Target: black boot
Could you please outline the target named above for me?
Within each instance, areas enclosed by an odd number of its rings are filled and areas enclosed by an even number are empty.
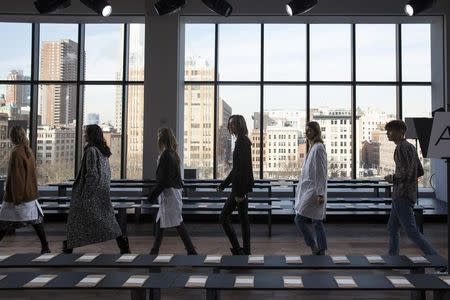
[[[193,244],[188,232],[184,223],[183,222],[178,226],[176,228],[177,230],[179,235],[183,242],[188,255],[196,255],[198,254]]]
[[[230,248],[231,253],[234,255],[245,255],[243,248],[238,247],[240,248],[235,249],[237,248]]]
[[[49,248],[48,241],[47,243],[45,231],[42,223],[38,224],[32,225],[37,235],[40,240],[41,244],[41,254],[49,253],[51,252]]]
[[[129,242],[127,237],[123,235],[116,238],[116,240],[117,244],[120,249],[120,253],[122,254],[126,254],[131,253],[129,246]]]
[[[158,255],[159,253],[159,249],[157,248],[152,248],[149,254],[152,255]]]
[[[5,237],[7,232],[5,231],[7,230],[0,230],[0,241]]]
[[[62,248],[62,252],[65,254],[69,254],[73,253],[73,248],[68,248],[67,245],[67,241],[65,240],[61,243],[63,244]]]

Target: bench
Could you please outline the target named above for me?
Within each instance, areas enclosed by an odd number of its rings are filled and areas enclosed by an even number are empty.
[[[0,260],[0,268],[106,268],[119,268],[142,269],[160,270],[163,268],[173,269],[190,267],[193,268],[203,268],[212,269],[216,274],[222,270],[332,270],[386,270],[395,269],[408,270],[413,274],[418,274],[425,273],[425,269],[430,268],[441,268],[447,266],[447,261],[442,257],[438,255],[428,255],[422,256],[430,263],[413,263],[408,257],[403,255],[397,256],[380,255],[385,263],[370,263],[368,259],[363,255],[347,255],[348,263],[337,263],[333,262],[332,256],[300,255],[301,262],[287,263],[285,255],[264,255],[264,263],[249,263],[247,255],[222,255],[219,263],[205,263],[206,255],[173,255],[169,262],[153,262],[158,255],[139,254],[133,261],[127,262],[116,262],[122,254],[100,254],[90,261],[81,262],[75,261],[84,255],[83,253],[63,254],[59,254],[50,260],[45,262],[32,261],[42,255],[35,253],[25,253],[23,254],[14,254]]]
[[[426,268],[438,268],[446,266],[447,262],[441,256],[425,256],[429,263],[414,263],[405,256],[381,256],[385,263],[370,263],[366,257],[361,255],[347,255],[348,264],[334,263],[331,256],[324,256],[302,255],[300,263],[286,263],[286,256],[276,255],[264,256],[264,262],[260,264],[249,263],[248,256],[222,256],[219,263],[205,263],[205,255],[190,256],[184,255],[175,255],[167,262],[161,263],[155,262],[156,255],[139,255],[133,260],[129,262],[116,262],[121,254],[100,254],[91,261],[76,262],[84,254],[60,254],[45,262],[32,261],[41,254],[15,254],[8,257],[2,257],[0,264],[0,269],[21,268],[38,268],[42,269],[65,268],[99,268],[103,269],[120,268],[141,269],[150,270],[150,274],[161,273],[161,268],[167,268],[171,270],[188,267],[213,269],[213,273],[218,273],[222,270],[313,270],[373,270],[378,269],[382,270],[397,269],[408,270],[413,274],[424,274]],[[152,290],[155,298],[159,297],[159,290]],[[414,297],[421,299],[423,292],[416,293]],[[76,284],[83,277],[77,277],[78,279],[70,282]],[[217,294],[218,290],[227,288],[215,289],[211,294]],[[135,298],[143,295],[142,291],[140,291]],[[18,288],[24,285],[15,283]],[[126,279],[123,279],[118,289]],[[0,290],[2,281],[0,280]],[[103,287],[99,285],[95,288]]]
[[[172,288],[174,281],[179,274],[173,273],[152,273],[145,276],[149,276],[143,285],[138,287],[128,286],[124,286],[125,282],[131,277],[139,274],[120,272],[112,272],[108,273],[96,272],[32,272],[2,272],[0,275],[7,275],[0,282],[0,290],[72,290],[76,289],[111,290],[129,290],[131,293],[131,300],[159,299],[160,289],[165,289]],[[27,283],[41,275],[56,275],[55,278],[42,287],[24,287]],[[77,284],[84,278],[89,275],[98,275],[99,273],[106,276],[95,286],[78,287]],[[147,290],[149,293],[149,298],[147,298]]]
[[[388,215],[391,209],[391,205],[382,203],[378,204],[366,203],[359,203],[355,204],[342,202],[344,203],[327,203],[327,215],[340,214],[367,215]],[[144,203],[145,197],[112,197],[113,206],[118,212],[118,220],[124,235],[127,231],[127,209],[133,209],[141,211],[141,209],[147,209],[156,221],[156,213],[159,208],[159,204],[150,204]],[[267,204],[280,198],[263,198],[255,200],[249,200],[256,203],[249,203],[249,214],[267,214],[268,235],[272,236],[272,214],[283,215],[294,215],[293,204]],[[193,215],[206,213],[211,213],[220,214],[224,204],[220,199],[202,197],[191,202],[183,205],[183,214],[189,214]],[[67,197],[43,197],[39,200],[46,202],[46,201],[51,203],[41,205],[44,210],[50,210],[57,213],[67,213],[70,206],[67,202],[71,200]],[[423,212],[423,207],[415,205],[414,209],[416,217],[416,221],[420,231],[423,232],[423,225],[424,221]],[[154,221],[153,232],[154,236],[156,232],[156,224]],[[133,201],[126,201],[129,199]]]
[[[193,287],[193,288],[206,290],[206,300],[214,300],[218,299],[218,292],[222,290],[254,290],[271,291],[275,290],[282,291],[303,291],[307,290],[316,291],[337,291],[360,292],[362,297],[367,296],[367,291],[411,291],[411,299],[425,299],[425,291],[432,291],[434,294],[434,300],[450,299],[450,286],[436,275],[432,274],[413,274],[401,276],[410,282],[412,286],[406,287],[396,287],[388,280],[387,276],[372,274],[356,274],[351,276],[357,286],[339,287],[333,274],[327,274],[307,273],[301,274],[302,286],[297,287],[293,286],[285,287],[283,278],[285,275],[292,276],[292,274],[252,274],[253,284],[251,287],[235,287],[235,283],[239,275],[225,274],[208,274],[206,282],[203,287]],[[180,274],[176,279],[173,287],[180,288],[185,287],[190,275],[188,274]],[[197,276],[201,274],[194,274]]]
[[[380,197],[380,189],[384,189],[386,197],[391,197],[391,189],[392,185],[388,183],[335,183],[328,183],[328,189],[342,188],[349,189],[374,188],[375,197]],[[269,197],[272,197],[273,187],[284,186],[288,188],[292,188],[293,196],[295,196],[295,193],[297,184],[292,181],[282,182],[267,182],[255,183],[254,189],[266,189]],[[185,182],[183,188],[184,196],[188,197],[189,191],[193,191],[199,189],[217,189],[218,183],[214,182]],[[110,188],[122,188],[120,189],[133,188],[148,189],[155,186],[155,182],[131,182],[128,181],[124,182],[110,182]],[[73,182],[64,182],[62,183],[49,184],[49,186],[56,186],[58,189],[58,196],[67,196],[67,189],[73,187]]]
[[[129,278],[140,274],[125,272],[95,272],[51,272],[47,273],[37,272],[6,272],[4,278],[0,280],[0,290],[80,290],[84,289],[99,290],[131,290],[131,300],[142,300],[147,299],[147,290],[149,294],[149,299],[158,299],[160,289],[201,289],[206,290],[206,300],[218,300],[218,291],[225,290],[243,291],[256,290],[269,291],[273,290],[284,291],[345,291],[349,292],[386,291],[411,291],[417,295],[416,299],[425,299],[425,291],[432,291],[435,300],[442,300],[450,298],[450,286],[444,281],[442,276],[431,274],[409,274],[401,276],[412,285],[407,287],[396,287],[389,280],[387,276],[374,274],[356,274],[351,277],[355,283],[354,287],[349,286],[339,287],[333,274],[304,273],[300,275],[302,286],[285,286],[284,276],[293,274],[251,274],[253,283],[251,286],[235,287],[235,283],[240,275],[224,274],[204,274],[206,281],[204,286],[186,287],[190,276],[198,276],[203,274],[175,273],[164,272],[145,275],[149,276],[142,285],[133,287],[124,285]],[[57,276],[42,287],[25,287],[30,281],[41,275],[54,275]],[[104,275],[103,279],[94,286],[78,287],[80,281],[90,275],[100,275]]]

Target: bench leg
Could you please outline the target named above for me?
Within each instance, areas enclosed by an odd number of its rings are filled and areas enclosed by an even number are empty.
[[[142,213],[141,208],[135,208],[135,223],[138,224],[140,223],[141,213],[141,211]]]
[[[58,196],[66,196],[67,194],[67,189],[66,187],[58,186]]]
[[[448,291],[442,290],[444,291],[434,291],[433,294],[433,299],[436,300],[446,300],[450,299],[450,292]]]
[[[157,227],[157,223],[156,219],[157,217],[157,213],[154,213],[153,216],[153,222],[152,235],[155,236],[156,236]]]
[[[426,298],[426,291],[424,290],[422,291],[411,291],[410,299],[413,300],[425,300]],[[411,270],[411,274],[425,274],[425,269],[421,268],[419,269],[413,269]]]
[[[123,235],[127,235],[127,213],[125,208],[121,208],[119,209],[118,210],[118,221]]]
[[[416,211],[415,214],[415,220],[418,228],[421,233],[423,234],[424,229],[423,226],[424,222],[423,211]]]
[[[218,290],[214,289],[206,289],[206,300],[217,300],[219,299],[219,295]]]
[[[268,212],[268,234],[270,238],[272,235],[272,215],[271,208]]]
[[[146,298],[147,294],[146,289],[134,289],[132,290],[131,291],[131,300],[146,300]]]
[[[375,193],[377,198],[380,196],[379,189],[377,186],[376,188],[373,189],[375,189]]]
[[[155,289],[149,289],[149,295],[148,299],[151,300],[160,300],[161,298],[161,290],[159,289],[153,288]]]

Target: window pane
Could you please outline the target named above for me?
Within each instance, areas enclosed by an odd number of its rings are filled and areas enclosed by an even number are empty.
[[[428,118],[432,116],[431,111],[432,113],[431,86],[403,86],[403,118],[422,117],[426,117]],[[427,158],[423,158],[422,152],[418,141],[414,140],[409,140],[412,144],[416,146],[419,152],[419,158],[421,159],[425,174],[420,178],[419,182],[419,186],[424,187],[430,187],[431,167],[431,160]]]
[[[224,81],[260,81],[260,58],[261,54],[260,35],[260,24],[219,24],[219,80]]]
[[[431,47],[430,24],[402,24],[402,76],[404,81],[431,81]]]
[[[268,24],[264,26],[264,80],[271,81],[306,81],[306,25],[302,24]]]
[[[213,179],[213,161],[214,151],[213,147],[214,131],[214,85],[185,85],[184,122],[184,169],[196,169],[198,179]],[[219,115],[224,115],[223,106],[219,106]],[[229,115],[223,116],[226,119]]]
[[[215,24],[186,24],[185,29],[185,81],[214,81],[215,48]]]
[[[38,126],[37,147],[36,151],[37,155],[38,171],[38,178],[39,184],[45,184],[65,181],[74,178],[75,148],[76,142],[76,85],[39,85],[38,115]]]
[[[316,121],[320,124],[322,132],[322,137],[324,141],[327,152],[329,178],[352,178],[352,136],[351,113],[351,90],[350,86],[311,86],[311,110],[310,115],[312,120]]]
[[[74,24],[40,24],[40,38],[41,42],[40,47],[40,80],[77,80],[78,58],[78,25]]]
[[[126,174],[128,179],[139,179],[143,178],[143,140],[144,132],[143,128],[144,114],[144,85],[130,85],[128,88],[128,117],[127,132],[128,130],[127,139],[127,159]]]
[[[129,81],[144,81],[145,50],[145,24],[130,24],[130,30],[129,53]]]
[[[0,54],[2,58],[0,61],[0,80],[30,80],[31,72],[31,46],[32,28],[31,24],[21,23],[0,23],[0,40],[2,41],[2,45],[0,48]]]
[[[217,177],[222,178],[226,177],[231,169],[232,165],[232,152],[234,148],[235,138],[228,133],[227,126],[227,122],[229,117],[234,114],[242,115],[245,118],[249,134],[249,137],[252,142],[252,153],[259,153],[259,149],[256,145],[260,135],[260,129],[258,118],[260,114],[260,90],[259,86],[219,86],[218,118],[217,123],[216,145],[217,149],[216,157],[217,163]],[[254,177],[259,179],[259,154],[252,156]]]
[[[10,84],[6,85],[0,85],[0,109],[0,176],[7,176],[9,156],[12,149],[12,145],[9,139],[9,131],[12,126],[18,125],[28,130],[29,128],[29,115],[30,109],[28,101],[29,101],[29,96],[30,86],[26,85],[20,85]]]
[[[85,61],[86,71],[86,80],[122,80],[123,56],[123,24],[87,24],[85,27],[86,42],[85,40],[85,53],[86,57]]]
[[[347,24],[311,24],[310,27],[311,75],[311,80],[316,81],[351,81],[351,25]]]
[[[356,77],[358,81],[396,81],[396,43],[395,24],[356,24]]]
[[[111,170],[111,178],[120,178],[121,145],[122,125],[121,127],[122,117],[122,86],[102,86],[86,85],[84,88],[84,121],[83,125],[97,124],[102,128],[106,142],[111,149],[112,154],[109,159]],[[111,105],[112,99],[115,99],[115,105]]]
[[[266,86],[264,90],[264,130],[263,134],[264,152],[263,171],[264,169],[264,178],[277,179],[298,179],[303,162],[306,155],[306,142],[304,132],[306,121],[306,88],[303,86]],[[254,158],[256,153],[252,153]]]
[[[396,118],[396,87],[390,86],[358,86],[356,91],[357,111],[357,158],[359,169],[357,173],[359,177],[384,177],[385,175],[394,173],[395,169],[395,164],[393,158],[395,146],[393,142],[388,141],[384,127],[386,123]]]

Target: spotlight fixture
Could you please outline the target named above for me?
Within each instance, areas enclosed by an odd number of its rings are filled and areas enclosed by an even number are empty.
[[[185,5],[185,0],[161,0],[154,4],[155,11],[159,16],[177,12],[178,11]]]
[[[89,8],[94,11],[99,15],[101,15],[105,17],[111,15],[112,11],[112,8],[110,0],[80,0],[83,4]]]
[[[318,2],[317,0],[291,0],[286,6],[286,10],[288,15],[291,16],[301,14],[306,12],[313,8]]]
[[[435,0],[410,0],[405,6],[405,12],[408,16],[412,16],[422,12],[432,7],[435,2]]]
[[[37,0],[33,2],[36,8],[39,12],[41,14],[45,14],[61,9],[65,8],[71,5],[71,1],[69,0]]]
[[[209,9],[218,14],[227,17],[232,13],[232,6],[225,0],[202,0],[202,1]]]

